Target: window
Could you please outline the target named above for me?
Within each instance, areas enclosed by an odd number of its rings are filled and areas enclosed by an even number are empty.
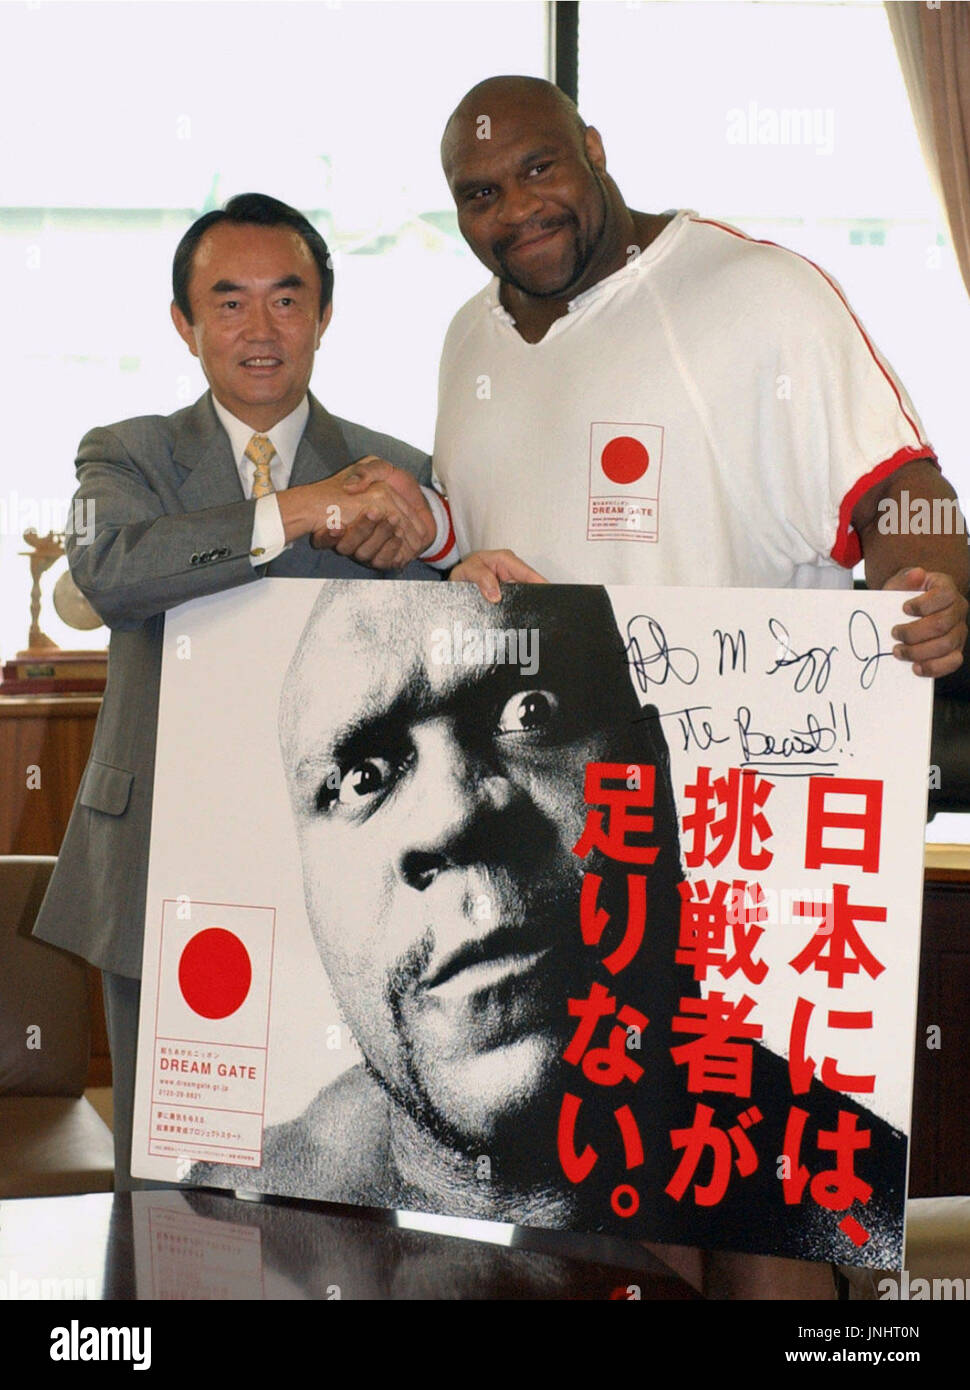
[[[438,354],[450,316],[486,279],[461,239],[437,154],[444,120],[469,85],[498,71],[545,72],[545,7],[539,3],[191,3],[1,5],[8,138],[0,148],[0,264],[7,329],[1,347],[7,436],[0,494],[0,650],[7,659],[26,643],[29,579],[21,532],[61,526],[74,485],[73,461],[79,439],[91,426],[145,413],[168,413],[195,399],[206,383],[168,320],[171,257],[179,237],[194,218],[242,190],[266,191],[304,210],[327,237],[336,263],[335,313],[318,356],[312,389],[333,412],[430,448],[433,432]],[[45,596],[44,628],[61,646],[103,645],[106,631],[80,636],[59,624]],[[47,596],[63,565],[41,581]]]
[[[686,206],[798,251],[836,277],[864,325],[907,387],[944,469],[967,508],[970,503],[970,459],[966,453],[966,383],[970,361],[970,305],[921,154],[909,103],[883,5],[865,3],[582,3],[579,14],[579,104],[585,118],[603,134],[609,167],[628,203],[647,212]]]

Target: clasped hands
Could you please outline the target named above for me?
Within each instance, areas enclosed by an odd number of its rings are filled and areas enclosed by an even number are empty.
[[[278,494],[287,541],[306,533],[313,549],[331,549],[358,562],[379,570],[400,569],[428,549],[437,534],[435,521],[419,483],[411,474],[371,454],[322,481],[289,489],[286,494]]]

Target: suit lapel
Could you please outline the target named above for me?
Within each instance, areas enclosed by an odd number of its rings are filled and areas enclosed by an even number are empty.
[[[172,459],[184,475],[178,489],[187,511],[233,503],[245,499],[228,436],[220,423],[207,392],[185,415],[176,438]],[[310,395],[310,414],[294,460],[290,486],[317,481],[343,469],[353,462],[335,419]]]
[[[173,461],[185,475],[177,490],[188,512],[245,500],[229,439],[214,411],[208,391],[187,413],[180,426],[173,451]]]
[[[331,415],[310,394],[309,399],[310,412],[306,426],[298,447],[290,480],[290,486],[313,482],[328,477],[346,467],[353,462],[339,428]]]

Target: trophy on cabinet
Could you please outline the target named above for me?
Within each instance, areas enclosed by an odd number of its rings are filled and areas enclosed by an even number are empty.
[[[61,649],[41,628],[41,576],[65,556],[64,533],[52,531],[42,538],[33,528],[23,532],[23,540],[30,549],[19,553],[29,558],[31,578],[30,619],[27,647],[17,653],[15,659],[4,664],[0,692],[7,694],[93,693],[103,691],[107,673],[107,653],[103,651]],[[80,632],[102,627],[102,621],[74,582],[68,568],[55,583],[52,598],[55,611],[65,624]]]

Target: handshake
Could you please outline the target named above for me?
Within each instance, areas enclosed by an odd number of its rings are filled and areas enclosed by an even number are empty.
[[[421,487],[412,475],[371,454],[324,480],[290,488],[276,494],[287,543],[307,534],[314,549],[331,549],[378,570],[400,569],[428,549],[436,538],[437,524]]]
[[[311,546],[317,549],[331,548],[357,562],[379,570],[400,569],[428,550],[437,537],[437,525],[422,487],[412,475],[371,454],[327,479],[276,493],[287,543],[308,534]],[[502,583],[545,583],[542,576],[509,550],[479,551],[465,557],[450,571],[449,580],[476,584],[485,598],[494,604],[500,601]]]

